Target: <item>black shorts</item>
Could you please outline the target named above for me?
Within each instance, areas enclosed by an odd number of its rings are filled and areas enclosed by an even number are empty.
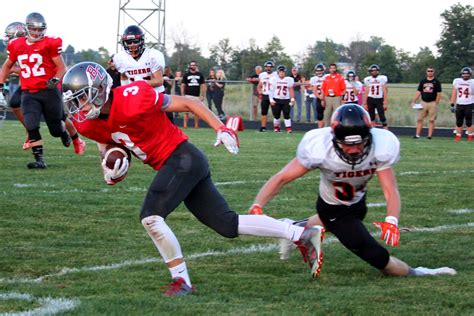
[[[9,106],[12,108],[20,108],[21,104],[21,97],[22,93],[21,87],[18,87],[11,96],[9,102]]]
[[[261,115],[267,115],[269,110],[270,104],[269,96],[267,95],[262,94],[261,105]]]
[[[368,97],[367,100],[368,113],[369,113],[371,120],[371,121],[375,121],[375,110],[377,110],[377,113],[381,122],[384,123],[386,122],[385,112],[383,103],[385,99],[381,98],[376,98]]]
[[[24,89],[21,93],[21,108],[25,119],[25,123],[27,130],[32,130],[40,127],[41,116],[43,115],[50,132],[53,128],[55,130],[59,128],[58,125],[62,124],[66,117],[64,112],[62,98],[58,89],[47,89],[34,92],[30,92]]]
[[[319,197],[316,206],[318,215],[327,229],[337,237],[344,246],[362,259],[374,267],[380,270],[384,269],[388,264],[390,256],[387,250],[383,247],[372,237],[362,221],[367,213],[367,208],[364,196],[362,200],[355,204],[349,206],[341,205],[331,205],[325,202]]]
[[[281,115],[281,113],[283,113],[284,119],[290,119],[290,116],[291,106],[289,105],[290,101],[289,99],[274,99],[275,103],[276,104],[272,106],[272,113],[275,119],[280,119]]]
[[[207,159],[203,153],[193,145],[187,141],[180,144],[157,173],[152,182],[149,188],[142,207],[140,217],[141,220],[149,216],[156,215],[166,218],[180,203],[184,201],[185,205],[200,222],[211,228],[224,237],[233,238],[238,236],[238,214],[230,209],[225,199],[219,192],[212,181],[209,167]]]

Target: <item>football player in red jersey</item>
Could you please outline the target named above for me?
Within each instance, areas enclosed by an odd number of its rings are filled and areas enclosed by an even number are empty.
[[[64,121],[66,121],[61,96],[57,86],[66,69],[62,56],[62,40],[57,37],[45,36],[47,24],[44,18],[40,13],[32,12],[26,18],[27,37],[19,37],[9,42],[7,48],[8,57],[2,67],[0,75],[0,87],[5,81],[16,61],[21,69],[21,87],[22,91],[21,104],[26,128],[27,128],[29,141],[35,160],[26,166],[30,169],[45,169],[46,165],[43,159],[43,142],[40,132],[40,119],[43,114],[50,133],[54,137],[60,137],[64,146],[69,147],[71,143],[71,139],[65,127]],[[74,135],[74,143],[85,145],[73,130],[69,129]]]
[[[164,295],[175,296],[190,294],[194,291],[178,240],[165,221],[166,217],[182,202],[203,223],[221,235],[230,238],[245,235],[286,238],[296,242],[302,251],[305,260],[310,263],[312,271],[318,267],[313,259],[315,252],[319,251],[322,238],[322,228],[318,226],[303,228],[265,216],[239,215],[230,209],[226,201],[216,188],[212,180],[207,159],[202,152],[189,142],[187,136],[167,118],[166,112],[194,112],[218,133],[215,146],[224,145],[231,154],[238,154],[239,144],[237,136],[233,130],[228,129],[199,99],[159,93],[144,81],[137,81],[111,90],[112,80],[100,65],[90,62],[83,62],[72,67],[64,76],[62,86],[65,105],[74,119],[77,128],[81,134],[97,142],[102,149],[105,144],[119,143],[124,145],[139,159],[157,171],[151,183],[141,209],[140,220],[169,268],[173,281],[167,288]],[[112,185],[121,180],[128,170],[128,161],[125,157],[113,170],[102,163],[106,183]]]

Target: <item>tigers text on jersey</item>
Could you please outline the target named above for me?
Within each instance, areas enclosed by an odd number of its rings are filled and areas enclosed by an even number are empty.
[[[259,79],[262,84],[262,94],[266,95],[270,95],[269,94],[271,88],[270,83],[270,79],[277,76],[276,72],[273,72],[269,74],[267,72],[263,72],[259,74]]]
[[[316,88],[318,95],[321,93],[321,86],[325,76],[327,75],[322,75],[324,76],[314,76],[310,78],[310,82],[311,86],[316,87]]]
[[[20,37],[10,41],[7,48],[8,58],[13,62],[17,62],[21,69],[20,80],[22,90],[43,90],[47,89],[46,82],[55,76],[57,71],[55,63],[52,59],[58,56],[62,53],[62,39],[57,37],[52,37],[46,36],[39,41],[32,43],[27,42],[27,37]]]
[[[286,99],[284,100],[290,99],[290,88],[294,86],[294,79],[291,77],[287,76],[283,78],[277,77],[279,76],[275,76],[270,79],[270,86],[271,88],[269,94],[270,100],[274,99]]]
[[[456,90],[456,103],[461,105],[474,104],[474,79],[464,80],[461,78],[456,78],[453,82],[453,86]]]
[[[384,97],[383,92],[383,87],[388,81],[387,77],[384,75],[379,75],[376,77],[369,76],[364,79],[364,83],[367,88],[368,93],[368,97],[375,98],[382,98]]]
[[[131,82],[141,80],[150,80],[155,72],[161,69],[163,71],[165,64],[164,55],[159,51],[155,49],[146,47],[138,60],[134,59],[130,54],[125,51],[122,51],[114,55],[113,60],[116,69],[121,73],[126,75]],[[164,91],[164,86],[156,87],[158,92]]]
[[[358,99],[358,93],[356,94],[354,90],[354,88],[358,90],[359,93],[362,86],[362,83],[359,81],[353,81],[345,80],[346,86],[346,91],[342,99],[346,102],[350,102],[357,103]]]
[[[137,81],[132,83],[113,89],[113,100],[107,121],[100,118],[93,120],[86,120],[81,123],[74,121],[77,130],[83,135],[101,144],[114,143],[124,144],[138,158],[158,171],[178,145],[189,139],[182,131],[169,120],[162,108],[165,95],[157,92],[147,83],[143,81]]]
[[[330,127],[317,129],[307,132],[301,141],[297,150],[297,159],[306,169],[320,169],[320,177],[319,196],[327,203],[333,205],[351,205],[360,201],[365,194],[366,190],[366,185],[376,172],[389,168],[399,160],[399,149],[400,145],[398,140],[394,134],[387,130],[372,128],[372,144],[371,149],[367,157],[359,164],[355,165],[354,170],[351,165],[343,161],[337,154],[334,148],[333,141],[333,133]]]

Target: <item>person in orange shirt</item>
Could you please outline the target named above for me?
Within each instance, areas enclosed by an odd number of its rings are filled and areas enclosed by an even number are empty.
[[[324,113],[324,118],[325,126],[330,126],[331,117],[336,108],[340,106],[342,102],[342,97],[345,93],[346,89],[345,80],[343,76],[337,72],[337,65],[333,63],[329,67],[329,74],[325,77],[321,86],[322,100],[322,104],[325,108]]]

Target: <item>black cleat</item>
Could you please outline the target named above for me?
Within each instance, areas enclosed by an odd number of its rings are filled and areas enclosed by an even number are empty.
[[[46,167],[46,165],[44,161],[42,160],[36,160],[38,161],[31,162],[27,164],[27,168],[30,169],[45,169]]]
[[[262,132],[266,132],[266,127],[261,127],[259,131]]]
[[[70,147],[72,141],[71,138],[67,132],[64,132],[61,136],[61,140],[63,145],[66,147]]]

